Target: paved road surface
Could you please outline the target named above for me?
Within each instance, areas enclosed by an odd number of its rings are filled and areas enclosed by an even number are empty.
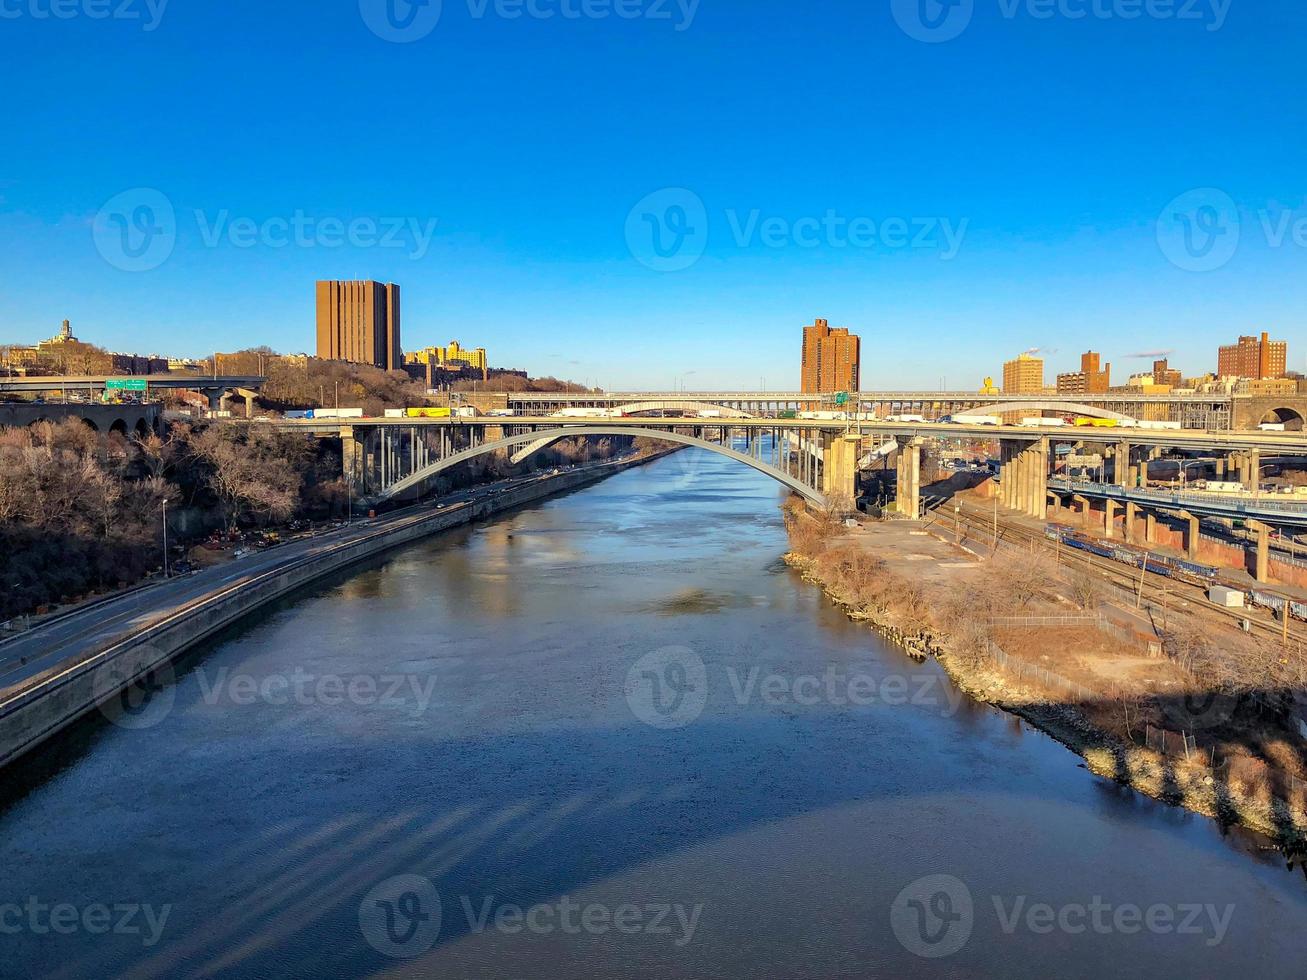
[[[191,602],[245,580],[374,532],[428,515],[440,504],[444,511],[455,511],[514,488],[550,477],[548,472],[464,490],[427,503],[397,510],[371,520],[356,520],[352,525],[284,543],[231,562],[146,587],[75,610],[0,643],[0,702],[16,687],[35,676],[76,657],[89,655],[128,633],[139,631],[158,619]]]

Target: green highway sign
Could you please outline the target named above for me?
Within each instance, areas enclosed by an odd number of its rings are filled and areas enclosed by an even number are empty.
[[[107,379],[105,386],[107,390],[112,390],[138,392],[143,392],[147,390],[147,382],[143,379],[137,379],[127,378],[125,379]]]
[[[849,392],[836,392],[835,404],[841,406],[847,404],[849,397]]]

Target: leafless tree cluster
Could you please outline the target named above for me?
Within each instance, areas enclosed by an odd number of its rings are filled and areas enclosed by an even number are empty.
[[[7,616],[58,598],[136,578],[158,555],[156,540],[162,535],[161,510],[164,501],[176,501],[178,489],[161,476],[137,469],[132,445],[118,436],[101,437],[77,421],[58,424],[44,423],[29,428],[0,430],[0,616]]]

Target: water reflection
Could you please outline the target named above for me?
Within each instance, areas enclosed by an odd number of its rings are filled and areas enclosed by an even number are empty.
[[[6,968],[33,975],[119,975],[713,976],[1213,974],[1254,962],[1269,976],[1303,973],[1304,882],[1243,838],[1086,773],[1063,748],[1009,716],[958,698],[934,664],[916,665],[841,614],[776,561],[784,546],[774,486],[748,469],[708,456],[663,461],[495,522],[424,543],[284,607],[217,644],[180,673],[174,710],[150,730],[98,729],[63,766],[0,812],[1,902],[129,902],[172,909],[156,945],[129,934],[5,934]],[[1014,906],[1074,910],[1097,897],[1114,908],[1235,907],[1223,934],[1150,930],[1042,931]],[[905,940],[896,902],[946,941],[961,907],[912,887],[940,876],[959,883],[970,906],[967,939],[946,957],[930,958]],[[590,924],[567,930],[568,902],[594,910]],[[652,929],[658,909],[680,932]]]

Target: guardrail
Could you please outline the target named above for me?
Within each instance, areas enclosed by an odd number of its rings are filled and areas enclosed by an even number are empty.
[[[1219,504],[1235,510],[1249,511],[1249,504],[1257,505],[1255,509],[1307,514],[1307,501],[1295,501],[1282,499],[1287,495],[1257,493],[1237,494],[1198,491],[1162,492],[1145,488],[1125,487],[1116,484],[1049,481],[1049,487],[1073,492],[1085,492],[1126,499],[1143,500],[1158,503],[1167,503],[1178,507],[1186,503],[1207,506]]]

